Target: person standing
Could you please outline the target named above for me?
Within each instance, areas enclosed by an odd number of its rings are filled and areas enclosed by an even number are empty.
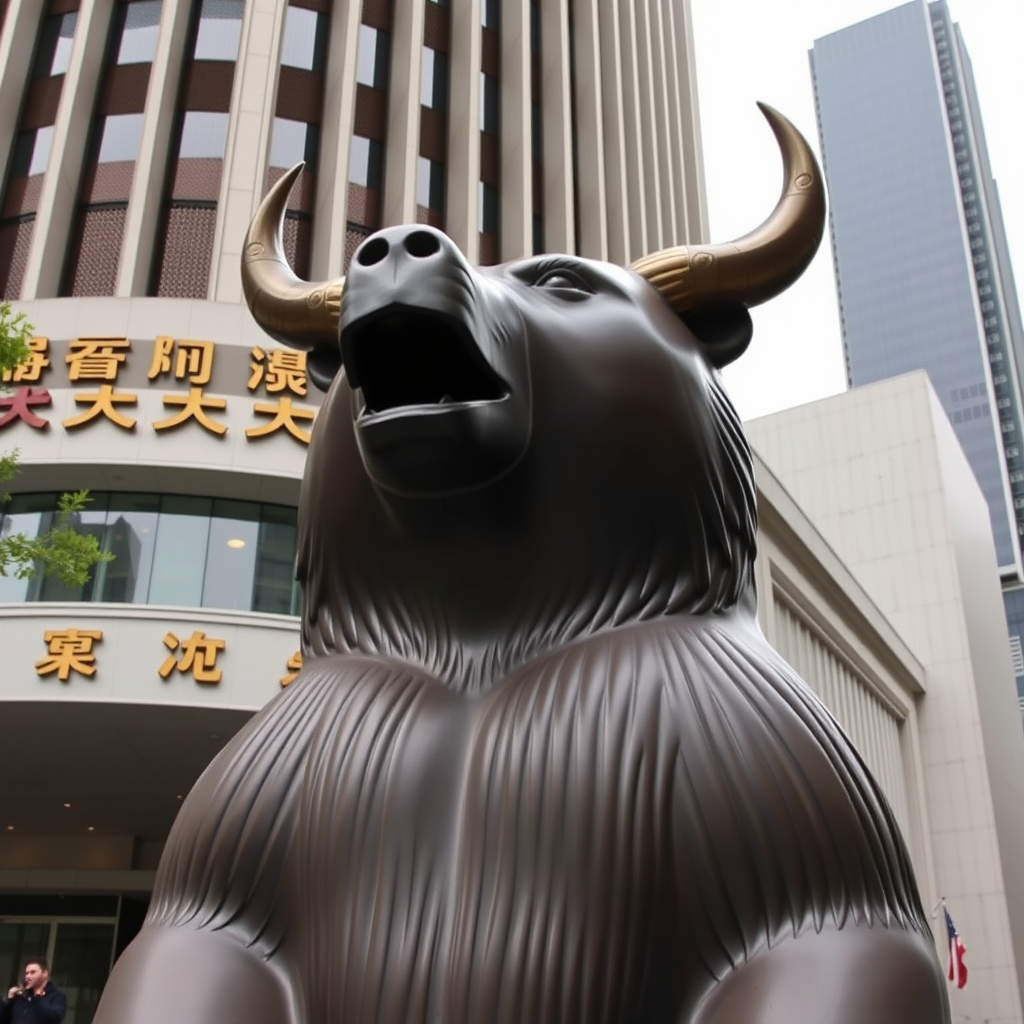
[[[43,957],[27,960],[24,970],[23,985],[9,988],[6,1000],[0,1003],[0,1024],[58,1024],[63,1020],[66,1010],[66,997],[50,979],[48,963]]]

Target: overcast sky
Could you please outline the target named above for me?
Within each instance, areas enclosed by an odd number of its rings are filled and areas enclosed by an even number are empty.
[[[772,134],[754,105],[758,99],[769,103],[791,119],[819,151],[807,54],[817,38],[894,7],[896,0],[692,0],[699,98],[712,241],[728,241],[755,227],[774,207],[781,183],[781,166]],[[754,310],[755,334],[750,350],[725,373],[726,384],[743,417],[748,419],[845,390],[845,380],[828,236],[802,280],[774,302]],[[973,65],[993,171],[999,186],[1019,294],[1024,298],[1024,92],[1024,0],[948,0],[952,18],[960,24]]]

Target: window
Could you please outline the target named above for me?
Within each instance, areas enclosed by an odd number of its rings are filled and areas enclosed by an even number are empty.
[[[447,81],[448,77],[447,62],[447,54],[428,47],[423,47],[421,69],[421,105],[441,111],[445,111],[447,104]]]
[[[387,85],[389,49],[389,38],[387,33],[367,25],[360,24],[357,60],[357,82],[370,87],[385,89]]]
[[[318,132],[316,125],[304,122],[281,118],[275,118],[273,123],[269,162],[271,167],[288,169],[300,162],[305,162],[308,168],[314,166],[316,161]]]
[[[77,22],[77,11],[47,18],[44,22],[41,32],[32,75],[37,78],[53,77],[65,73],[68,69],[75,29]]]
[[[144,115],[140,112],[130,114],[108,115],[103,121],[99,134],[99,144],[96,162],[100,164],[116,162],[131,162],[136,161],[140,146]]]
[[[234,62],[237,58],[241,34],[242,20],[244,12],[244,0],[203,0],[198,28],[194,53],[194,60],[213,60]]]
[[[444,210],[444,165],[438,162],[419,156],[417,166],[416,201],[418,206],[439,210]]]
[[[479,186],[479,213],[480,231],[496,236],[499,231],[499,205],[497,188],[480,181]]]
[[[75,518],[74,529],[96,537],[104,551],[113,552],[115,560],[97,566],[92,579],[80,588],[66,588],[57,579],[38,576],[31,581],[0,577],[0,601],[94,601],[220,608],[297,614],[300,594],[293,575],[297,548],[297,520],[295,508],[213,498],[153,494],[92,492],[89,509]],[[52,493],[13,496],[0,520],[1,530],[38,536],[51,526],[58,496]]]
[[[326,62],[328,18],[323,14],[303,8],[288,6],[286,15],[281,54],[281,65],[312,71],[323,71]]]
[[[351,140],[349,182],[369,188],[379,188],[381,176],[383,151],[381,143],[376,140],[369,139],[362,136],[353,136]]]
[[[124,6],[124,23],[115,64],[151,63],[155,54],[158,37],[161,8],[161,0],[136,0]]]
[[[52,146],[54,127],[48,126],[20,134],[15,144],[11,168],[11,178],[27,177],[44,173],[46,169]]]
[[[481,95],[480,102],[480,130],[488,134],[498,135],[499,127],[499,97],[498,82],[496,78],[481,71],[480,80]]]
[[[184,159],[192,158],[223,159],[226,146],[229,114],[217,112],[199,111],[188,111],[184,114],[179,154],[179,158]]]

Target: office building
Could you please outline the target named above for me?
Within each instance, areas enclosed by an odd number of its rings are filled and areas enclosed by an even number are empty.
[[[849,384],[860,385],[920,368],[929,374],[987,500],[1004,589],[1004,603],[1021,704],[1024,709],[1024,657],[1020,656],[1024,622],[1021,539],[1024,528],[1024,426],[1021,375],[1024,364],[1024,333],[969,55],[945,0],[916,0],[816,41],[810,55],[820,136],[831,205],[831,240]]]

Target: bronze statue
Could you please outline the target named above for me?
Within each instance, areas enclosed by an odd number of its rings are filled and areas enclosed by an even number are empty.
[[[880,790],[827,710],[762,637],[754,617],[755,491],[749,450],[716,370],[741,354],[751,337],[748,306],[777,294],[801,274],[820,242],[825,210],[821,175],[806,144],[787,121],[765,109],[784,155],[786,182],[778,208],[759,230],[734,244],[658,253],[627,269],[569,256],[542,256],[475,270],[444,234],[422,226],[383,229],[361,245],[344,284],[306,285],[288,271],[278,233],[294,170],[266,197],[247,238],[242,274],[252,312],[274,338],[308,349],[312,377],[329,391],[316,424],[301,495],[299,575],[305,589],[302,676],[250,722],[205,772],[184,804],[164,852],[146,925],[115,967],[96,1019],[99,1024],[212,1024],[230,1019],[256,1024],[935,1024],[949,1020],[945,988],[902,839]]]

